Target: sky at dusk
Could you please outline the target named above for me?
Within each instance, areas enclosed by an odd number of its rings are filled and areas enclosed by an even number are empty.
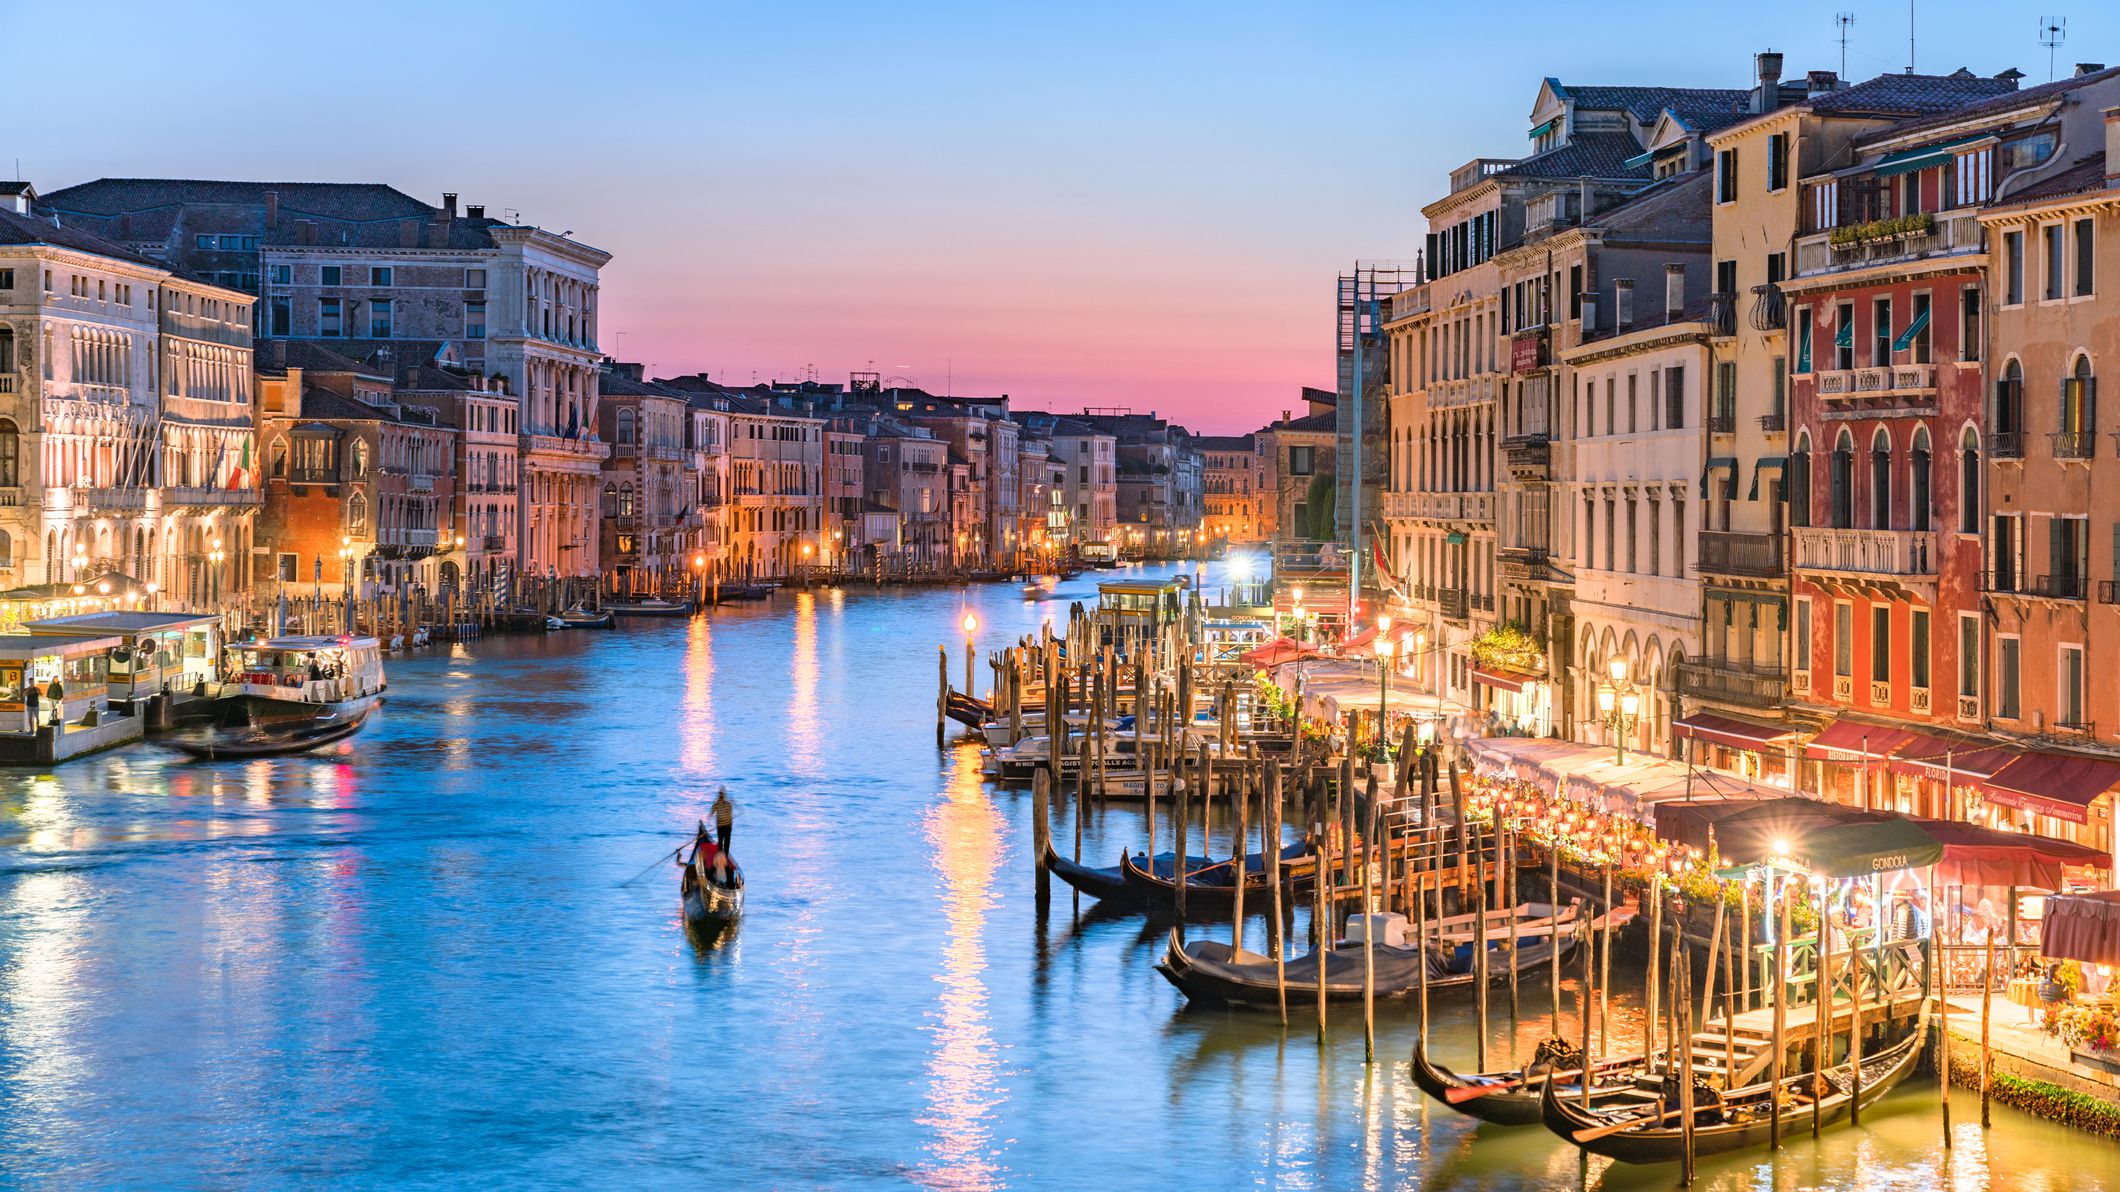
[[[381,182],[436,203],[445,190],[614,252],[602,284],[604,349],[669,374],[702,370],[731,383],[872,368],[939,392],[1010,394],[1021,408],[1124,406],[1167,414],[1209,433],[1248,431],[1295,404],[1299,385],[1331,385],[1333,276],[1358,258],[1410,258],[1450,168],[1474,156],[1521,155],[1538,81],[1748,87],[1753,51],[1784,50],[1789,74],[1840,67],[1833,13],[1857,13],[1847,66],[1858,77],[1906,67],[1908,7],[1855,0],[1628,4],[1224,3],[1207,4],[684,3],[269,3],[71,5],[0,0],[0,26],[11,45],[32,46],[46,82],[18,95],[7,154],[43,190],[105,175]],[[2058,8],[2070,18],[2060,62],[2120,60],[2120,9],[2055,0],[1924,3],[1917,8],[1919,69],[2048,72],[2037,18]]]

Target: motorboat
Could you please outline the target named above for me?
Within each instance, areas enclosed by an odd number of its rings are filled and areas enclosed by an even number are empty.
[[[690,615],[694,608],[689,601],[672,601],[656,597],[628,603],[616,603],[606,606],[606,612],[623,617],[677,617]]]
[[[374,707],[386,691],[381,644],[372,636],[343,635],[284,637],[229,645],[224,659],[231,679],[221,687],[224,700],[240,705],[243,721],[310,720],[327,714],[343,722]]]

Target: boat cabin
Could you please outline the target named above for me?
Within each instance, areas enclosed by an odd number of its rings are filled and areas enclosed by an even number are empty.
[[[350,701],[370,701],[385,687],[380,645],[373,636],[340,636],[279,637],[263,642],[236,643],[228,648],[231,692],[249,698],[316,704],[335,704]]]
[[[38,722],[50,723],[56,706],[67,723],[78,721],[90,708],[101,708],[108,695],[107,677],[110,654],[129,643],[121,636],[20,634],[0,636],[0,731],[20,734],[29,732],[25,689],[33,683],[39,691]],[[53,682],[60,685],[61,699],[54,702],[49,693]]]
[[[105,611],[47,618],[24,625],[26,632],[39,636],[77,636],[87,634],[109,634],[125,639],[109,656],[108,693],[115,700],[143,699],[166,691],[186,693],[202,682],[215,683],[223,642],[223,627],[219,616],[169,612]]]
[[[1182,613],[1184,584],[1179,579],[1165,580],[1125,580],[1105,582],[1098,585],[1099,601],[1094,620],[1101,641],[1124,648],[1127,644],[1153,635],[1159,627],[1176,619]]]

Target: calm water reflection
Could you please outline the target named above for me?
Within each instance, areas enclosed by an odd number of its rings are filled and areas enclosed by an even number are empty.
[[[1322,1052],[1303,1019],[1285,1036],[1268,1016],[1188,1012],[1151,968],[1163,936],[1129,919],[1074,918],[1063,894],[1041,926],[1031,893],[1027,795],[982,786],[971,750],[933,745],[934,644],[962,665],[959,616],[976,607],[987,643],[1033,628],[1065,603],[1019,604],[1012,587],[961,592],[800,594],[686,623],[482,642],[392,665],[392,699],[375,726],[336,756],[206,767],[146,748],[41,774],[0,776],[0,1182],[82,1184],[634,1185],[708,1179],[725,1188],[851,1186],[1010,1187],[1569,1188],[1584,1178],[1577,1156],[1536,1131],[1499,1134],[1425,1103],[1406,1077],[1410,1010],[1382,1010],[1376,1067],[1363,1067],[1359,1015],[1337,1014]],[[2115,1147],[2000,1111],[1992,1132],[1965,1125],[1945,1162],[1927,1087],[1904,1091],[1860,1131],[1703,1168],[1707,1188],[2117,1189]],[[718,948],[696,949],[679,929],[670,867],[626,883],[690,828],[724,782],[740,803],[736,845],[753,883],[749,921]],[[1084,823],[1085,852],[1101,860],[1140,838],[1138,814],[1113,807]],[[1546,985],[1530,981],[1516,1031],[1496,1004],[1496,1054],[1543,1034]],[[1461,1002],[1437,999],[1439,1054],[1468,1063],[1472,1016]],[[1597,1166],[1587,1179],[1610,1188],[1670,1188],[1675,1174]],[[1618,999],[1612,1030],[1638,1036],[1632,998]],[[1074,826],[1062,807],[1055,836],[1071,848]],[[1571,973],[1562,1026],[1577,1021]]]

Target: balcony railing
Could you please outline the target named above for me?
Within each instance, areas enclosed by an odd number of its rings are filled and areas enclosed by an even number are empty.
[[[11,375],[0,375],[0,394],[13,394],[16,389],[15,378]]]
[[[2054,432],[2050,437],[2054,459],[2083,460],[2091,458],[2094,454],[2095,437],[2091,432]]]
[[[412,475],[408,481],[408,487],[411,492],[418,493],[428,493],[433,491],[434,485],[434,476],[430,474]]]
[[[1832,243],[1833,232],[1828,229],[1798,238],[1796,246],[1796,272],[1800,277],[1828,271],[1979,251],[1983,242],[1976,211],[1967,211],[1934,216],[1926,230],[1836,244]]]
[[[1982,574],[1982,591],[1995,595],[2010,595],[2060,600],[2085,600],[2089,590],[2089,580],[2081,574],[2049,574],[2036,576],[2008,571],[1990,571]]]
[[[1753,667],[1717,660],[1692,660],[1680,663],[1678,671],[1681,687],[1686,694],[1762,710],[1778,709],[1784,698],[1787,674],[1779,667]]]
[[[1786,321],[1786,307],[1780,286],[1770,283],[1753,287],[1750,323],[1754,330],[1767,331],[1783,329]]]
[[[1459,588],[1442,588],[1437,591],[1436,596],[1441,613],[1447,618],[1461,620],[1466,618],[1468,601],[1465,591]]]
[[[1787,422],[1786,415],[1782,413],[1772,413],[1759,416],[1758,422],[1763,433],[1771,434],[1784,433],[1787,428]]]
[[[1782,576],[1786,571],[1781,536],[1775,534],[1726,531],[1701,531],[1697,537],[1699,546],[1698,569],[1705,573],[1769,578]]]
[[[1816,393],[1823,398],[1920,397],[1934,398],[1936,366],[1928,364],[1908,364],[1819,371],[1815,375]]]
[[[1736,418],[1734,414],[1711,414],[1707,420],[1709,433],[1719,435],[1731,435],[1735,433]]]
[[[482,550],[489,552],[505,551],[507,542],[505,535],[497,534],[489,534],[481,537],[480,541]]]
[[[1735,334],[1738,297],[1735,293],[1715,293],[1710,295],[1710,304],[1708,320],[1715,335],[1727,336]]]
[[[1990,457],[1997,460],[2006,459],[2023,459],[2023,436],[2022,432],[2002,431],[1995,431],[1988,434],[1987,440]]]
[[[1794,566],[1798,569],[1869,575],[1932,576],[1936,574],[1935,533],[1928,531],[1805,528],[1794,529]]]

